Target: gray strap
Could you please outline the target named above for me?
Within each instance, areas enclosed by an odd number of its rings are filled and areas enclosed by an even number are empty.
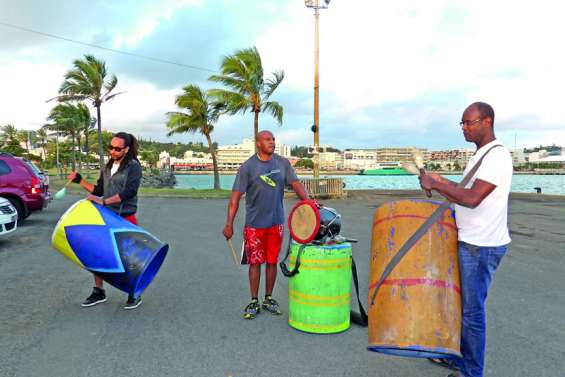
[[[445,200],[432,214],[401,247],[399,251],[394,255],[385,268],[374,289],[371,300],[370,305],[374,305],[374,302],[379,289],[383,283],[400,261],[430,228],[443,214],[445,210],[449,207],[451,203],[449,200]],[[493,149],[502,145],[497,144],[488,149],[473,167],[466,175],[461,182],[458,183],[457,187],[465,187],[475,174],[477,171],[486,155]]]

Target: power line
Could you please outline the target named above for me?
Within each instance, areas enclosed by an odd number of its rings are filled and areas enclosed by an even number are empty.
[[[153,57],[110,48],[90,43],[88,43],[60,36],[31,29],[7,23],[0,21],[0,25],[11,28],[51,38],[95,48],[111,52],[125,55],[148,60],[165,64],[168,64],[191,69],[213,73],[217,73],[217,71],[205,68],[172,61]]]

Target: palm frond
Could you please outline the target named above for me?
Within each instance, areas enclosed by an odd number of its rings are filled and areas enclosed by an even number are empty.
[[[261,110],[264,112],[270,113],[277,121],[281,126],[283,122],[283,111],[284,113],[283,107],[277,102],[273,101],[269,101],[264,103]]]
[[[284,71],[280,70],[282,71],[277,71],[273,72],[272,77],[268,79],[267,80],[265,84],[266,89],[264,93],[264,98],[265,100],[269,98],[282,82],[285,76]]]

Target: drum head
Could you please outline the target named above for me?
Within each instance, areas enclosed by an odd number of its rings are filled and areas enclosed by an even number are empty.
[[[294,206],[289,216],[288,225],[291,237],[298,243],[305,244],[314,240],[318,233],[320,226],[320,212],[314,201],[301,201]]]

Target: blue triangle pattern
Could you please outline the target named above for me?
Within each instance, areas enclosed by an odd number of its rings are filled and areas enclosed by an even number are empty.
[[[108,225],[77,225],[65,227],[65,232],[68,242],[75,254],[87,269],[96,272],[103,272],[120,273],[125,271],[116,244],[115,239]],[[123,224],[118,225],[123,226]]]

